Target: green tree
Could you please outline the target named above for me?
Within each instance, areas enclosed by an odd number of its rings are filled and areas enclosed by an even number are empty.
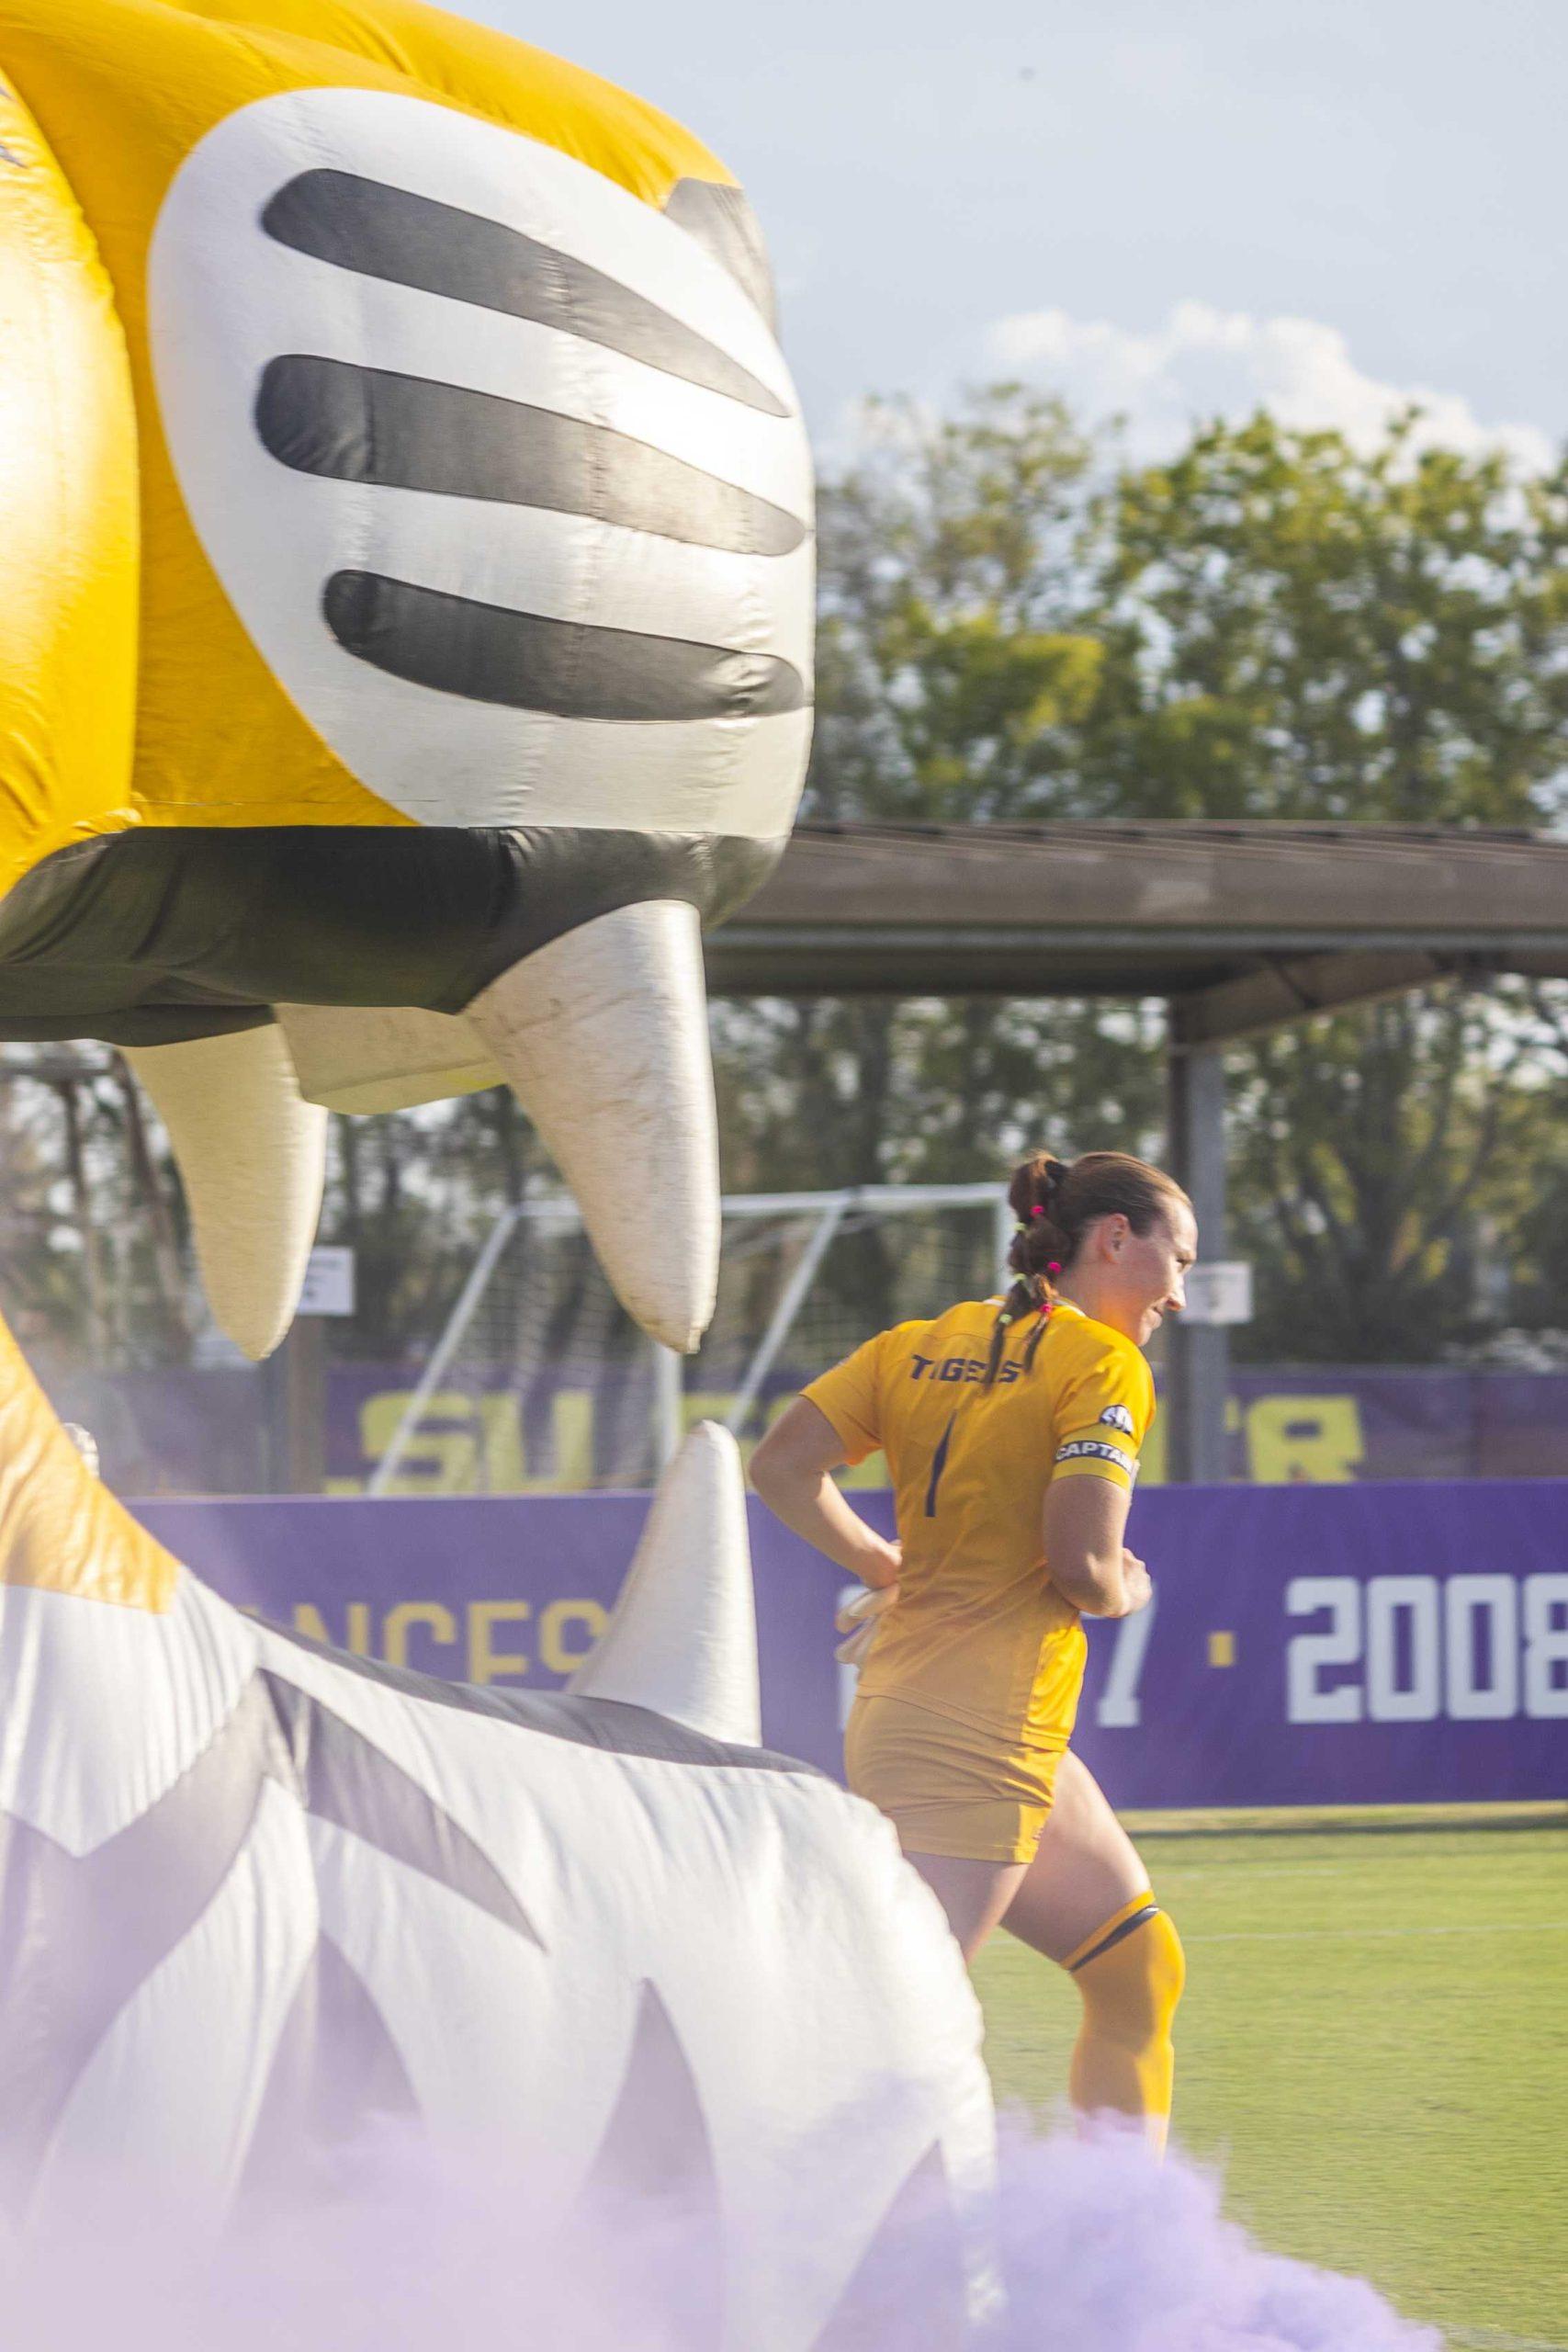
[[[0,1057],[0,1154],[6,1171],[4,1216],[0,1220],[0,1272],[7,1311],[26,1342],[60,1362],[120,1366],[186,1360],[195,1318],[184,1241],[184,1210],[161,1137],[121,1055],[97,1046],[8,1046]]]
[[[1084,732],[1084,763],[1098,797],[1108,786],[1127,813],[1368,823],[1531,825],[1560,810],[1568,740],[1568,475],[1522,480],[1504,458],[1419,449],[1412,414],[1367,454],[1333,434],[1293,434],[1262,414],[1242,426],[1211,426],[1168,464],[1123,471],[1100,513],[1106,656],[1100,694]],[[1500,1005],[1447,989],[1285,1031],[1234,1055],[1236,1227],[1259,1261],[1261,1315],[1243,1344],[1268,1358],[1425,1360],[1474,1334],[1476,1236],[1533,1132],[1524,1035]]]
[[[370,1119],[338,1115],[331,1123],[327,1186],[321,1219],[322,1238],[354,1247],[357,1272],[356,1316],[333,1330],[333,1353],[391,1362],[421,1353],[437,1335],[496,1216],[523,1197],[531,1179],[548,1164],[508,1090],[497,1087],[457,1101]]]
[[[1473,457],[1418,447],[1414,411],[1366,455],[1335,433],[1294,433],[1263,413],[1242,426],[1211,425],[1168,464],[1123,470],[1100,509],[1099,575],[1104,653],[1100,691],[1084,734],[1085,785],[1123,814],[1441,825],[1540,823],[1562,808],[1568,729],[1568,464],[1545,480],[1522,478],[1501,453]]]
[[[1522,480],[1504,458],[1422,449],[1414,415],[1365,454],[1337,435],[1295,433],[1266,416],[1202,429],[1167,464],[1121,464],[1113,440],[1092,447],[1057,402],[1001,386],[938,421],[897,406],[874,413],[867,455],[823,488],[821,712],[807,813],[843,821],[1022,821],[1055,817],[1289,819],[1321,822],[1532,824],[1558,812],[1568,746],[1568,473]],[[1420,1001],[1358,1010],[1234,1054],[1236,1232],[1261,1260],[1264,1309],[1253,1344],[1310,1358],[1411,1358],[1465,1339],[1477,1312],[1467,1268],[1527,1146],[1532,1096],[1505,1014],[1446,990]],[[991,1175],[1019,1141],[1145,1144],[1158,1128],[1158,1076],[1149,1012],[1069,1004],[906,1006],[825,1001],[721,1013],[717,1024],[729,1135],[757,1181],[840,1182]],[[889,1295],[889,1269],[864,1251],[858,1278],[869,1322]]]
[[[1529,1042],[1487,997],[1448,993],[1435,998],[1409,997],[1295,1026],[1250,1046],[1233,1058],[1233,1246],[1256,1262],[1258,1317],[1241,1337],[1241,1352],[1259,1361],[1429,1362],[1473,1336],[1485,1312],[1477,1280],[1478,1246],[1539,1136],[1530,1091],[1518,1082]]]
[[[1083,537],[1094,490],[1095,449],[1058,401],[1005,386],[977,394],[956,417],[932,420],[907,402],[874,403],[866,413],[863,451],[845,471],[822,482],[818,511],[819,600],[818,725],[803,812],[807,818],[919,822],[1009,821],[1084,812],[1072,805],[1071,746],[1100,690],[1103,647],[1084,621]]]
[[[856,460],[822,484],[819,504],[818,718],[803,813],[813,820],[919,823],[1026,820],[1080,812],[1073,752],[1100,689],[1103,646],[1086,618],[1091,582],[1083,560],[1100,456],[1059,401],[1007,386],[978,393],[956,416],[934,419],[906,401],[873,404]],[[1150,1136],[1158,1115],[1159,1085],[1143,1019],[1134,1012],[1114,1023],[1086,1005],[821,1000],[716,1007],[714,1026],[729,1182],[741,1186],[814,1188],[878,1182],[962,1182],[997,1177],[1010,1156],[1043,1138],[1065,1149]],[[825,1270],[850,1321],[868,1328],[919,1307],[902,1289],[899,1235],[868,1226],[838,1243]],[[996,1274],[983,1239],[964,1281],[987,1287]]]

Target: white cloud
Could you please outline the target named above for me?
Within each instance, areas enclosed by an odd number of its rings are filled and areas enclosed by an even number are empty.
[[[988,370],[1048,382],[1091,419],[1124,413],[1136,454],[1156,458],[1177,447],[1196,421],[1220,416],[1237,420],[1263,406],[1287,425],[1303,429],[1338,428],[1359,448],[1374,445],[1393,417],[1414,402],[1425,411],[1418,441],[1473,454],[1501,447],[1531,470],[1548,467],[1555,456],[1551,435],[1529,423],[1484,424],[1461,395],[1382,381],[1357,367],[1342,332],[1325,322],[1297,317],[1227,312],[1191,300],[1177,303],[1161,327],[1144,334],[1104,320],[1083,320],[1055,308],[1014,314],[998,321],[987,334],[984,358]]]

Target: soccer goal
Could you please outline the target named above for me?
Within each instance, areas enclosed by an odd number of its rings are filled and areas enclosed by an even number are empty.
[[[570,1196],[552,1194],[509,1206],[489,1234],[367,1483],[369,1494],[561,1491],[648,1486],[695,1419],[716,1419],[750,1442],[803,1383],[882,1327],[937,1311],[959,1296],[987,1296],[996,1288],[1012,1227],[1004,1188],[989,1185],[870,1186],[840,1191],[727,1195],[716,1316],[697,1354],[683,1358],[649,1341],[620,1306],[601,1272]],[[421,1443],[434,1430],[468,1432],[472,1442],[441,1446],[442,1481],[420,1470]]]

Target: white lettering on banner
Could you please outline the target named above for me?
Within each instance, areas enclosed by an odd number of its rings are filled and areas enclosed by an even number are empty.
[[[1103,1728],[1136,1728],[1141,1721],[1139,1686],[1157,1602],[1152,1599],[1144,1609],[1119,1621],[1103,1688],[1096,1711],[1097,1724]]]
[[[1516,1579],[1504,1574],[1466,1574],[1450,1577],[1445,1588],[1445,1647],[1447,1668],[1447,1713],[1451,1720],[1507,1720],[1517,1713],[1518,1699],[1518,1587]],[[1484,1616],[1487,1632],[1483,1639],[1479,1624]]]
[[[1436,1581],[1428,1576],[1394,1576],[1371,1578],[1366,1591],[1367,1713],[1375,1722],[1410,1723],[1436,1721],[1440,1712],[1438,1596]],[[1404,1641],[1408,1644],[1408,1683],[1404,1680],[1400,1619],[1407,1628]]]
[[[1526,1581],[1524,1592],[1524,1625],[1525,1714],[1535,1719],[1568,1719],[1568,1573],[1534,1576]]]
[[[1326,1608],[1331,1613],[1331,1625],[1325,1632],[1294,1636],[1287,1645],[1287,1720],[1292,1723],[1340,1724],[1360,1720],[1363,1698],[1359,1685],[1347,1682],[1326,1690],[1320,1687],[1317,1675],[1326,1668],[1356,1665],[1360,1656],[1360,1584],[1353,1577],[1297,1577],[1286,1587],[1285,1607],[1288,1616],[1313,1615]]]
[[[1415,1575],[1294,1578],[1285,1587],[1284,1604],[1289,1618],[1329,1614],[1327,1627],[1290,1636],[1286,1652],[1287,1720],[1293,1724],[1414,1723],[1515,1719],[1520,1713],[1533,1720],[1568,1719],[1568,1573],[1543,1573],[1518,1579],[1499,1574],[1467,1574],[1446,1578]],[[1324,1687],[1327,1670],[1364,1668],[1364,1675]]]

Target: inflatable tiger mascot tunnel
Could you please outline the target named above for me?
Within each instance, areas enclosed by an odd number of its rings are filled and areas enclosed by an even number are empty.
[[[620,1297],[660,1341],[690,1349],[710,1315],[718,1250],[717,1158],[699,935],[767,874],[791,827],[808,746],[813,583],[810,458],[773,326],[767,263],[744,195],[708,152],[648,106],[549,57],[406,0],[0,0],[0,1037],[104,1040],[122,1047],[169,1129],[216,1319],[253,1358],[275,1348],[292,1317],[320,1207],[327,1110],[375,1113],[505,1080],[562,1170]],[[9,2223],[45,2227],[93,2180],[164,2180],[192,2214],[231,2214],[318,2134],[389,2107],[454,2147],[478,2138],[549,2155],[537,2194],[565,2215],[640,2143],[645,2176],[694,2182],[715,2220],[718,2290],[707,2343],[766,2352],[828,2344],[907,2184],[937,2170],[961,2209],[985,2188],[991,2127],[975,2003],[941,1915],[876,1816],[818,1776],[761,1749],[740,1466],[727,1437],[699,1430],[666,1478],[605,1643],[564,1696],[471,1691],[323,1652],[237,1613],[158,1546],[91,1477],[7,1337],[0,1361],[0,2194]]]

